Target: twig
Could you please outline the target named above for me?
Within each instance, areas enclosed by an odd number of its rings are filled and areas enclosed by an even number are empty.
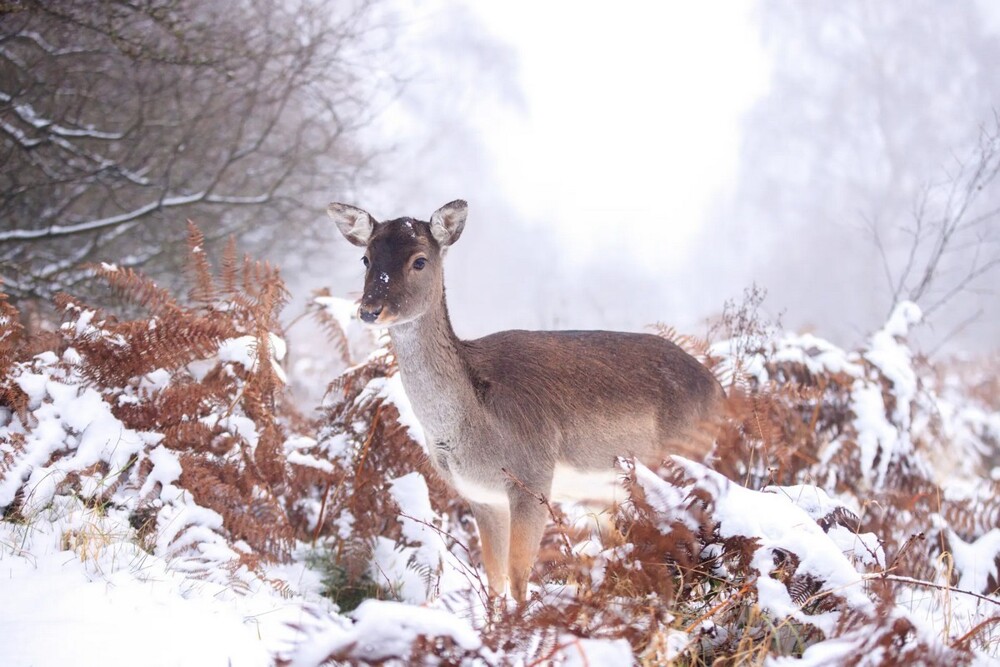
[[[378,424],[382,408],[385,403],[379,403],[375,410],[371,423],[368,435],[363,445],[360,460],[355,470],[355,477],[359,475],[366,461],[375,433],[376,428]]]
[[[951,647],[954,648],[958,648],[972,639],[975,634],[988,625],[1000,622],[1000,616],[993,616],[979,623],[961,637],[952,642]]]
[[[730,597],[716,605],[700,616],[687,626],[683,631],[689,634],[702,622],[724,608],[740,598],[748,592],[752,586],[756,584],[757,578],[755,577],[747,582]]]
[[[453,535],[427,521],[411,516],[400,510],[399,516],[410,520],[434,530],[443,539],[449,539],[461,548],[468,555],[469,563],[467,566],[463,563],[464,569],[472,573],[478,586],[478,592],[485,608],[489,606],[488,602],[490,596],[486,585],[482,578],[478,569],[472,565],[473,558],[469,547]]]
[[[534,491],[528,488],[525,483],[515,476],[506,468],[502,466],[501,471],[522,490],[539,500],[541,504],[545,505],[565,544],[567,551],[567,556],[573,553],[571,540],[566,532],[564,522],[556,512],[545,495]]]
[[[901,575],[895,575],[884,573],[872,573],[861,576],[863,580],[885,580],[922,586],[936,589],[951,593],[958,593],[968,595],[1000,607],[1000,601],[991,597],[951,586],[947,586],[927,581]]]
[[[897,551],[891,563],[886,571],[889,572],[896,568],[898,562],[914,543],[923,541],[927,538],[923,532],[919,532],[909,536]]]
[[[316,526],[312,538],[312,546],[315,547],[316,542],[322,529],[330,488],[330,481],[328,480],[326,484]]]

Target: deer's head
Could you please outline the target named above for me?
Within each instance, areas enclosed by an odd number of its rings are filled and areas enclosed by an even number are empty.
[[[364,322],[383,327],[388,327],[417,319],[429,309],[439,304],[443,296],[443,258],[445,249],[460,238],[467,215],[467,203],[457,199],[438,209],[427,223],[406,217],[378,223],[367,212],[352,206],[336,203],[330,204],[327,211],[347,240],[366,250],[362,259],[366,268],[364,291],[358,314]]]

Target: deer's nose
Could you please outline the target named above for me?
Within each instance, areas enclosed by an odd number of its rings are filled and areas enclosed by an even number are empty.
[[[367,323],[374,323],[378,318],[383,309],[383,305],[377,305],[367,306],[362,304],[359,309],[359,316],[361,320]]]

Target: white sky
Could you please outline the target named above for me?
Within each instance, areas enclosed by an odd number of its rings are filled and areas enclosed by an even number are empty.
[[[510,45],[517,60],[524,107],[521,113],[503,116],[490,109],[478,109],[475,120],[494,155],[497,176],[511,203],[523,212],[527,221],[556,226],[571,256],[586,257],[613,241],[627,249],[652,270],[679,261],[713,201],[730,184],[737,161],[740,117],[766,88],[767,66],[748,0],[720,5],[713,3],[619,2],[613,3],[513,0],[469,4],[488,30]]]

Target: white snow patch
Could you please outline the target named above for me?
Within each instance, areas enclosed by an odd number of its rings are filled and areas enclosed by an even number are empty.
[[[335,469],[332,463],[327,460],[317,458],[313,456],[296,451],[287,454],[286,459],[289,463],[320,470],[329,473],[333,473]]]
[[[0,665],[56,665],[101,664],[109,667],[206,665],[265,666],[274,664],[274,657],[293,648],[304,636],[290,624],[315,625],[324,632],[338,625],[338,618],[323,600],[284,599],[258,578],[247,578],[238,595],[230,580],[212,582],[202,574],[186,575],[181,560],[170,563],[139,548],[126,511],[111,509],[103,514],[83,507],[78,499],[60,496],[28,525],[0,522],[0,598],[0,627],[12,641],[0,642]]]
[[[257,362],[259,345],[256,337],[249,335],[242,336],[225,340],[220,343],[217,355],[219,361],[239,364],[249,371],[254,370]],[[268,358],[274,372],[283,384],[287,384],[288,380],[284,370],[278,362],[285,357],[287,347],[283,339],[273,333],[268,333]]]
[[[338,654],[346,658],[375,662],[396,657],[406,658],[410,655],[413,643],[419,636],[451,638],[460,648],[471,651],[480,648],[482,642],[478,635],[466,621],[446,611],[394,602],[369,599],[362,603],[351,615],[356,623],[345,631],[339,629],[317,637],[308,644],[297,649],[291,657],[291,666],[296,667],[315,667],[332,654]]]
[[[383,398],[394,405],[399,413],[399,423],[406,428],[409,436],[427,452],[426,442],[422,427],[413,411],[412,406],[403,388],[401,375],[397,372],[387,378],[377,378],[368,383],[364,391],[357,400],[361,401],[374,394]]]
[[[955,566],[961,575],[957,587],[977,593],[983,593],[987,591],[987,584],[990,574],[999,579],[995,560],[1000,553],[1000,528],[994,528],[972,542],[966,542],[952,531],[948,530],[948,541]]]
[[[760,603],[766,609],[780,617],[792,617],[828,630],[824,622],[829,619],[802,614],[792,601],[784,584],[768,576],[774,565],[774,554],[778,549],[798,556],[799,564],[795,574],[808,574],[823,582],[825,590],[834,590],[854,608],[867,612],[875,609],[863,590],[861,577],[841,550],[807,513],[783,495],[751,491],[698,464],[676,456],[672,459],[687,471],[698,487],[703,488],[715,497],[713,518],[719,522],[719,533],[722,538],[740,536],[755,538],[760,545],[752,561],[752,567],[758,571],[757,585]]]
[[[626,639],[611,640],[607,639],[588,639],[569,636],[561,638],[560,644],[564,647],[560,652],[563,667],[583,667],[599,665],[628,665],[634,663],[632,647]]]

